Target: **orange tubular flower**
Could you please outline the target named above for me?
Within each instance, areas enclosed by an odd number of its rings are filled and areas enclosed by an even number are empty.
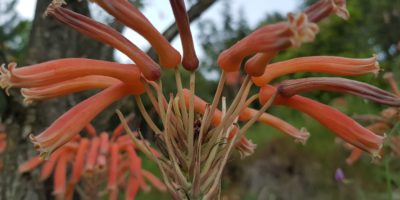
[[[110,198],[111,200],[113,195],[114,197],[118,191],[117,185],[118,171],[118,162],[120,158],[119,151],[119,145],[116,143],[112,143],[110,149],[110,157],[108,175],[108,182],[107,187],[110,192]]]
[[[94,168],[98,157],[100,144],[100,138],[98,137],[94,137],[91,141],[90,147],[88,152],[87,159],[85,165],[85,170],[89,175],[93,175]]]
[[[305,144],[308,139],[310,135],[308,131],[304,128],[300,129],[300,130],[292,126],[292,125],[285,121],[279,118],[274,116],[267,113],[263,113],[257,120],[258,121],[265,124],[269,125],[281,131],[289,136],[293,137],[295,140],[301,143]],[[241,113],[239,119],[241,121],[247,121],[257,114],[258,110],[257,110],[250,108],[245,108]]]
[[[353,165],[358,159],[359,161],[359,159],[363,153],[363,151],[361,149],[357,148],[353,148],[353,150],[352,150],[350,155],[346,158],[346,163],[349,165]]]
[[[393,73],[387,72],[389,73],[385,73],[383,77],[390,85],[393,92],[398,96],[400,96],[400,91],[397,85],[397,83],[395,79],[394,80],[394,76]]]
[[[24,100],[26,103],[30,103],[34,101],[44,100],[56,97],[59,97],[78,92],[94,89],[103,89],[115,84],[122,82],[117,79],[109,77],[103,76],[92,75],[88,76],[81,77],[66,81],[41,87],[29,88],[22,88],[20,93],[24,96]]]
[[[67,59],[60,59],[42,63],[20,68],[16,68],[16,63],[11,63],[7,70],[3,65],[0,72],[0,86],[7,89],[13,87],[29,88],[42,87],[49,87],[49,85],[81,77],[92,75],[98,75],[112,77],[121,80],[127,84],[134,85],[136,89],[135,93],[140,94],[145,90],[140,80],[140,70],[133,64],[128,65],[105,61],[80,58],[69,58]],[[80,83],[84,85],[85,81]]]
[[[67,167],[67,163],[69,159],[69,155],[64,155],[62,156],[61,156],[57,163],[54,174],[54,189],[53,194],[55,195],[56,199],[64,199],[66,191],[66,185]]]
[[[141,172],[143,176],[144,177],[156,188],[160,191],[165,191],[167,190],[166,186],[162,183],[160,179],[159,179],[150,172],[144,169],[142,169]]]
[[[140,183],[136,176],[130,176],[126,185],[125,200],[131,200],[135,199],[135,197],[138,191]]]
[[[45,180],[50,177],[51,173],[52,173],[55,166],[59,158],[62,157],[63,154],[68,151],[64,148],[62,148],[52,154],[48,160],[47,160],[43,166],[41,171],[40,178],[41,181]]]
[[[44,162],[44,161],[40,156],[36,156],[30,159],[30,160],[25,162],[20,165],[19,164],[18,171],[18,172],[22,174],[23,173],[25,173],[32,170]]]
[[[199,64],[199,61],[196,54],[195,50],[191,31],[190,26],[188,14],[187,14],[185,5],[184,0],[170,0],[170,2],[179,32],[183,49],[183,57],[182,64],[184,68],[190,71],[193,71],[197,69]]]
[[[76,155],[72,169],[72,173],[69,183],[70,181],[70,185],[75,185],[80,179],[83,169],[85,161],[85,156],[89,147],[90,142],[89,141],[88,139],[84,138],[81,139]]]
[[[125,54],[136,63],[145,77],[149,80],[158,80],[161,75],[161,70],[159,66],[146,54],[135,45],[115,30],[105,25],[95,21],[87,17],[53,4],[51,4],[47,11],[48,14],[54,17],[61,22],[69,26],[87,36],[104,43],[109,45],[117,49]]]
[[[277,52],[291,46],[298,47],[301,43],[313,41],[315,35],[318,31],[318,27],[316,24],[308,22],[307,17],[303,12],[295,16],[291,14],[288,15],[289,21],[265,26],[257,30],[238,42],[230,48],[222,52],[219,56],[217,62],[222,69],[227,72],[238,71],[241,63],[246,56],[261,52]],[[256,69],[247,68],[247,73],[253,76],[258,76],[262,74],[265,66],[255,68]]]
[[[300,79],[288,80],[284,81],[277,86],[280,94],[285,97],[290,97],[296,94],[299,94],[305,92],[315,91],[317,90],[339,92],[346,93],[354,95],[383,104],[394,106],[400,106],[400,98],[394,94],[380,89],[371,85],[361,82],[343,78],[332,78],[324,77],[322,78],[304,78]]]
[[[262,53],[258,53],[249,59],[245,64],[245,69],[246,73],[252,76],[256,76],[254,77],[260,76],[263,74],[266,66],[272,59],[274,57],[277,55],[278,51],[270,51],[268,52]]]
[[[348,10],[347,12],[346,4],[346,0],[320,0],[322,1],[318,1],[306,9],[305,12],[309,18],[310,22],[317,22],[330,15],[334,13],[338,16],[346,20],[350,17]]]
[[[274,104],[283,105],[287,106],[305,113],[312,117],[318,121],[344,140],[349,143],[372,154],[372,155],[379,158],[379,152],[383,144],[384,136],[380,136],[375,134],[369,130],[363,127],[356,122],[354,120],[331,107],[326,105],[301,96],[296,95],[289,98],[285,98],[281,96],[279,96],[275,99]],[[266,102],[277,89],[273,87],[268,85],[261,88],[260,93],[260,101],[262,104]]]
[[[78,104],[71,109],[56,120],[53,124],[40,134],[36,136],[31,135],[31,139],[35,146],[41,153],[45,157],[53,151],[59,147],[67,142],[77,134],[95,117],[103,110],[113,102],[118,100],[127,95],[131,94],[131,87],[122,83],[106,89],[91,97]]]
[[[137,32],[150,42],[151,45],[159,56],[160,64],[164,67],[169,68],[173,68],[177,67],[181,60],[179,52],[172,47],[162,34],[160,34],[157,30],[143,14],[132,4],[125,0],[91,0],[100,6],[122,23]]]
[[[304,72],[315,72],[331,74],[335,75],[352,76],[365,75],[363,74],[372,73],[377,74],[379,70],[379,65],[375,56],[370,58],[362,59],[358,59],[346,58],[331,56],[311,56],[309,57],[305,57],[295,58],[290,60],[279,62],[271,64],[266,67],[263,75],[258,77],[252,77],[252,80],[256,85],[261,87],[267,84],[272,80],[278,77],[289,74],[293,73]]]
[[[89,137],[90,136],[92,138],[97,136],[97,132],[95,128],[92,124],[91,125],[90,123],[86,125],[85,128],[86,131]]]

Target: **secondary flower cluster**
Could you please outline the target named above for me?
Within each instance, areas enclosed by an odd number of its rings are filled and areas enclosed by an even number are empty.
[[[273,126],[300,142],[305,143],[310,134],[304,129],[297,129],[285,121],[264,112],[272,105],[283,105],[308,114],[345,141],[364,151],[378,157],[385,136],[375,134],[344,114],[329,106],[299,95],[300,93],[318,90],[349,93],[366,99],[393,106],[400,106],[400,97],[364,83],[341,78],[309,78],[284,81],[271,86],[271,81],[284,75],[301,72],[316,72],[339,76],[356,76],[379,72],[379,66],[375,57],[360,59],[329,56],[309,56],[271,63],[272,58],[287,48],[300,47],[302,43],[313,41],[319,30],[317,22],[333,14],[345,19],[349,17],[345,0],[321,0],[297,14],[289,13],[286,21],[267,25],[259,28],[220,54],[217,61],[222,73],[212,102],[208,103],[195,95],[195,71],[198,67],[198,62],[189,25],[189,20],[183,0],[170,0],[182,42],[183,58],[153,26],[139,10],[126,0],[92,0],[120,22],[145,37],[155,50],[158,56],[159,64],[154,61],[134,44],[114,29],[63,7],[64,0],[54,0],[48,8],[46,14],[90,38],[111,46],[127,55],[136,64],[126,64],[81,58],[73,58],[61,59],[19,68],[13,63],[1,67],[0,86],[7,90],[12,87],[22,88],[21,92],[27,102],[47,99],[91,89],[102,89],[99,93],[79,103],[64,114],[39,135],[31,135],[31,140],[44,157],[67,147],[62,145],[71,143],[85,126],[95,117],[112,103],[128,95],[133,95],[144,120],[155,134],[161,150],[159,157],[150,155],[160,168],[164,183],[174,199],[215,199],[219,195],[222,172],[234,146],[245,156],[254,152],[255,145],[245,137],[246,132],[256,121]],[[242,85],[229,106],[222,93],[230,73],[236,73],[245,72]],[[160,66],[175,71],[176,93],[166,97],[163,92]],[[150,116],[141,99],[143,95],[147,95],[161,122],[162,129],[153,120],[155,116]],[[191,77],[187,88],[183,88],[180,67],[185,68]],[[249,95],[250,89],[254,84],[261,89],[258,94]],[[141,149],[148,152],[149,146],[139,140],[134,140],[136,145],[141,144]],[[257,99],[262,105],[260,109],[248,108]]]
[[[146,192],[150,191],[150,186],[145,182],[149,182],[160,191],[166,191],[165,185],[155,176],[150,172],[142,168],[142,163],[141,159],[137,153],[138,148],[132,141],[132,137],[137,137],[137,132],[121,135],[124,129],[123,125],[119,125],[114,131],[111,136],[106,132],[101,132],[99,135],[91,124],[86,126],[87,137],[78,135],[50,155],[48,160],[43,160],[40,156],[36,156],[19,166],[18,173],[24,173],[33,170],[42,164],[40,178],[41,182],[47,179],[53,174],[54,188],[53,193],[57,199],[72,199],[74,191],[78,191],[82,198],[88,197],[93,198],[101,198],[102,195],[109,194],[109,199],[118,199],[121,190],[124,191],[125,199],[134,199],[139,189]],[[158,154],[155,150],[151,149],[152,153],[158,156]]]

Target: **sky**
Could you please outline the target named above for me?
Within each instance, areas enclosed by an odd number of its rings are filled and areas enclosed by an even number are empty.
[[[224,0],[229,1],[232,9],[232,13],[239,13],[239,9],[243,11],[242,13],[249,23],[250,27],[255,26],[263,17],[267,13],[277,12],[286,13],[295,10],[299,2],[298,0]],[[144,15],[150,20],[157,29],[161,32],[167,28],[174,20],[172,12],[168,0],[147,0],[145,9],[143,11]],[[32,19],[34,14],[36,0],[20,0],[16,8],[20,15],[26,19]],[[200,19],[210,19],[215,20],[216,24],[222,21],[221,12],[222,14],[224,3],[223,5],[223,0],[216,3],[201,15]],[[145,50],[149,47],[148,43],[140,36],[134,32],[126,28],[123,34],[141,48]],[[198,43],[196,43],[196,36],[199,34],[198,25],[195,21],[191,26],[194,37],[196,50],[201,58],[203,54]],[[124,63],[129,62],[129,59],[120,52],[116,52],[116,56],[119,61]],[[173,46],[181,52],[181,48],[179,38],[172,42]],[[91,5],[91,9],[96,9],[96,5]]]

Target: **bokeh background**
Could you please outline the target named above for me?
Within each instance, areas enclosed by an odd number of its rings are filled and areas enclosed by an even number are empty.
[[[353,165],[349,166],[344,161],[350,152],[335,141],[335,136],[311,118],[292,110],[274,106],[269,112],[292,123],[297,127],[306,127],[312,135],[306,145],[301,145],[270,127],[259,125],[254,126],[247,135],[258,145],[255,154],[241,161],[239,155],[234,155],[224,173],[222,199],[400,199],[400,157],[388,151],[380,161],[372,162],[370,155],[365,155]],[[334,16],[320,23],[320,31],[314,43],[306,44],[298,49],[290,49],[280,54],[274,61],[282,60],[300,56],[323,55],[335,55],[349,57],[369,57],[375,53],[378,57],[382,71],[378,76],[363,76],[356,79],[390,90],[389,85],[382,78],[383,72],[393,72],[396,79],[400,81],[400,0],[348,0],[348,9],[352,17],[347,21]],[[83,57],[117,61],[127,63],[128,59],[112,49],[90,40],[52,20],[42,16],[50,0],[0,0],[0,63],[16,62],[21,66],[46,61],[52,59],[70,57]],[[210,101],[216,86],[219,70],[215,60],[219,53],[260,26],[285,19],[286,13],[298,11],[315,1],[275,0],[188,0],[187,4],[193,17],[192,27],[201,62],[196,94]],[[52,181],[38,182],[38,172],[20,175],[16,171],[18,165],[36,154],[27,136],[31,133],[39,133],[66,110],[91,94],[91,92],[55,99],[27,107],[22,102],[22,98],[17,90],[11,90],[11,97],[0,91],[0,111],[1,121],[6,127],[8,148],[0,157],[3,163],[0,173],[0,199],[52,199]],[[180,50],[180,43],[173,26],[173,16],[167,0],[137,0],[133,1],[166,37]],[[332,93],[307,93],[307,95],[324,103],[332,105],[351,116],[358,114],[378,114],[386,107],[355,97]],[[85,1],[67,0],[69,8],[107,24],[122,32],[144,50],[152,54],[148,44],[138,35],[126,29],[99,8]],[[99,130],[112,130],[119,122],[113,111],[118,108],[128,114],[136,109],[132,98],[126,98],[96,118],[93,123]],[[169,199],[168,195],[154,191],[139,194],[138,199]],[[131,128],[140,128],[150,140],[152,139],[140,117],[136,116]],[[346,177],[346,182],[335,181],[335,172],[338,168],[342,169]],[[229,98],[234,95],[239,85],[232,84],[223,94]],[[167,78],[173,74],[164,73],[165,86],[173,91],[174,80]],[[145,167],[158,174],[155,164],[145,160]],[[400,135],[396,121],[388,134]],[[297,78],[316,75],[301,73],[282,78]]]

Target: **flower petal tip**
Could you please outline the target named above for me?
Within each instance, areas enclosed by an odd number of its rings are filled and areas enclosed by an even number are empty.
[[[319,31],[319,29],[318,25],[314,23],[309,21],[307,16],[305,13],[301,13],[297,14],[289,13],[288,16],[288,22],[293,32],[293,35],[290,40],[292,44],[292,46],[296,48],[300,47],[302,43],[305,43],[314,41],[316,35]]]
[[[335,0],[333,1],[334,7],[334,11],[337,16],[345,20],[348,20],[350,17],[349,11],[347,9],[346,4],[346,0]]]
[[[12,74],[14,69],[16,68],[17,64],[13,62],[7,65],[7,68],[5,64],[2,64],[0,70],[0,87],[5,90],[7,96],[9,96],[9,89],[13,86],[11,80]]]
[[[35,150],[39,151],[39,155],[42,160],[48,160],[51,154],[51,150],[46,149],[42,147],[41,143],[36,139],[34,134],[29,134],[29,138],[33,144],[35,149]]]
[[[310,136],[310,134],[306,128],[304,127],[303,126],[300,130],[301,134],[296,138],[295,137],[295,142],[298,143],[302,143],[300,144],[305,145],[307,142]]]

